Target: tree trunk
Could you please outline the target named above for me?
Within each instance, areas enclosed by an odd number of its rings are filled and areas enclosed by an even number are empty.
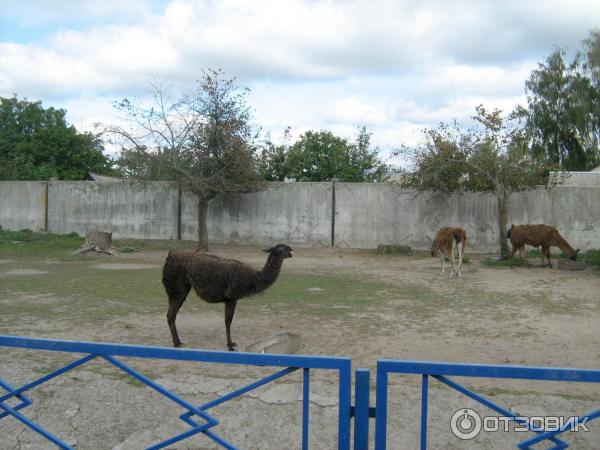
[[[207,223],[208,205],[209,199],[205,196],[201,194],[197,194],[198,200],[198,215],[197,219],[198,221],[198,249],[205,252],[208,251],[208,234]]]
[[[507,234],[507,216],[508,198],[508,194],[503,190],[497,192],[498,216],[499,237],[500,255],[505,258],[508,254]]]

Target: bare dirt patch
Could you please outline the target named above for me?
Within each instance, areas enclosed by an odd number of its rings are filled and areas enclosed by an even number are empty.
[[[440,274],[439,260],[421,256],[382,255],[367,251],[301,248],[285,263],[278,282],[263,294],[239,301],[232,328],[233,337],[241,348],[280,332],[299,335],[299,354],[351,356],[355,367],[371,367],[373,380],[377,358],[411,359],[569,367],[600,368],[600,351],[598,347],[600,274],[594,270],[572,271],[534,267],[492,268],[481,265],[476,254],[463,269],[464,278],[451,280]],[[15,257],[11,270],[47,270],[47,275],[32,281],[16,273],[2,278],[0,285],[0,333],[55,338],[166,346],[172,345],[165,317],[167,301],[160,279],[166,251],[147,251],[133,254],[119,254],[99,264],[98,257],[82,257],[50,265],[31,257]],[[156,399],[111,368],[99,363],[60,378],[64,381],[32,393],[35,403],[22,411],[45,422],[55,433],[72,438],[79,448],[140,448],[183,429],[176,415],[182,411]],[[222,406],[217,415],[222,421],[222,434],[242,448],[265,448],[264,436],[275,435],[270,448],[296,448],[299,441],[301,377],[296,376],[262,388],[243,400]],[[506,380],[457,380],[520,412],[562,413],[583,412],[599,406],[600,388],[581,383],[528,383]],[[269,373],[268,369],[175,363],[171,361],[132,361],[135,367],[198,404]],[[181,338],[188,347],[225,351],[223,305],[206,305],[192,291],[177,318]],[[419,442],[414,423],[419,410],[420,388],[417,377],[390,377],[390,448],[416,448]],[[432,381],[430,424],[433,448],[503,448],[517,440],[502,433],[477,440],[467,447],[448,434],[448,420],[456,409],[475,405]],[[311,448],[335,448],[337,407],[336,378],[317,370],[311,379],[311,434]],[[17,385],[73,359],[63,354],[0,350],[0,377]],[[0,441],[13,448],[35,447],[42,441],[13,420],[8,427],[0,420]],[[215,246],[212,252],[249,263],[259,269],[267,258],[260,248]],[[600,433],[593,431],[575,440],[575,448],[600,448]],[[199,437],[173,448],[214,448],[205,438]],[[102,425],[95,433],[89,419]]]
[[[25,269],[17,269],[9,270],[5,272],[0,272],[0,276],[10,276],[17,275],[21,276],[38,275],[46,274],[47,272],[46,271],[31,269],[23,268]]]

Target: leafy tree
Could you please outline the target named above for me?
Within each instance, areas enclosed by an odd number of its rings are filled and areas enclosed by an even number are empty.
[[[498,241],[501,255],[506,255],[508,251],[506,239],[508,201],[510,192],[530,189],[543,182],[545,168],[532,157],[527,145],[528,137],[513,116],[503,117],[501,110],[488,111],[480,104],[474,117],[480,127],[463,131],[455,121],[452,125],[442,124],[436,129],[424,130],[424,143],[413,150],[404,149],[411,161],[413,166],[400,183],[402,187],[420,192],[427,191],[436,191],[444,193],[463,191],[492,192],[497,198],[498,214]]]
[[[283,143],[279,145],[275,145],[269,138],[265,143],[260,154],[259,162],[260,172],[266,181],[285,181],[288,171],[286,164],[287,164],[287,152],[289,151],[290,127],[288,127],[284,130],[283,139]]]
[[[587,52],[577,54],[570,64],[565,61],[565,51],[561,49],[556,50],[532,72],[526,83],[528,109],[520,108],[520,115],[526,118],[527,127],[531,138],[531,146],[535,156],[566,170],[588,170],[600,163],[600,149],[598,143],[598,136],[600,132],[600,87],[598,75],[600,74],[600,34],[591,31],[589,39],[583,42]]]
[[[387,171],[387,167],[379,158],[377,149],[370,149],[371,133],[364,127],[359,129],[355,142],[350,142],[346,139],[336,136],[329,131],[309,131],[305,133],[291,146],[275,146],[271,144],[263,154],[263,172],[268,179],[283,181],[286,177],[298,181],[326,181],[335,178],[341,181],[356,182],[371,182],[382,181]]]
[[[103,154],[103,148],[99,139],[89,133],[80,134],[66,122],[66,110],[51,108],[43,108],[41,101],[33,102],[26,99],[20,100],[15,96],[11,98],[0,98],[0,179],[27,180],[46,180],[51,178],[66,179],[81,179],[89,171],[111,174],[111,160]]]
[[[125,99],[114,105],[126,114],[130,127],[104,126],[104,133],[120,139],[123,149],[118,163],[126,175],[144,179],[177,181],[182,188],[195,194],[198,201],[198,245],[201,250],[208,250],[207,215],[209,202],[219,193],[241,193],[264,189],[265,183],[259,172],[255,142],[258,136],[251,122],[251,113],[246,101],[248,90],[239,88],[235,83],[235,79],[226,79],[221,71],[211,70],[205,72],[193,91],[174,99],[171,90],[160,83],[151,84],[152,104],[147,106],[141,102]]]

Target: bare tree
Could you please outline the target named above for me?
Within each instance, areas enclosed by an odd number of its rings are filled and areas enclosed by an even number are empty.
[[[258,170],[256,145],[258,133],[252,123],[251,111],[245,100],[249,91],[236,86],[235,79],[227,79],[221,70],[207,70],[193,91],[174,99],[171,88],[160,82],[150,84],[152,99],[149,107],[142,102],[125,99],[115,103],[115,107],[125,114],[129,124],[128,128],[120,126],[102,126],[103,134],[115,138],[122,144],[121,156],[118,163],[125,175],[143,179],[177,181],[182,188],[195,194],[198,200],[198,245],[201,250],[208,250],[207,214],[209,202],[218,194],[251,192],[264,189],[266,185]]]

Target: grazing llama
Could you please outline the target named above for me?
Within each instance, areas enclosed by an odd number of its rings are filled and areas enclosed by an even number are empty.
[[[452,263],[453,270],[449,277],[451,280],[456,275],[462,278],[462,265],[464,253],[467,241],[467,236],[464,229],[457,227],[443,227],[438,232],[435,237],[431,246],[431,255],[432,257],[436,256],[437,252],[441,250],[442,256],[442,275],[445,271],[445,257],[447,254]],[[459,243],[462,244],[458,248],[458,254],[459,260],[458,271],[456,270],[455,255],[455,249]]]
[[[228,350],[233,351],[236,344],[232,341],[230,329],[237,302],[241,298],[258,293],[266,289],[276,281],[282,267],[283,260],[293,256],[293,249],[289,246],[282,243],[263,251],[270,253],[262,270],[257,270],[236,260],[226,259],[196,251],[170,251],[163,269],[163,284],[168,295],[169,303],[167,319],[175,348],[182,346],[175,324],[177,314],[192,287],[200,298],[209,303],[225,303],[225,324]]]
[[[513,257],[518,248],[522,260],[525,257],[524,248],[526,244],[536,247],[541,247],[541,264],[544,268],[544,257],[547,258],[549,267],[552,268],[549,248],[553,246],[559,247],[564,254],[575,262],[579,249],[575,250],[564,240],[555,227],[543,224],[535,224],[515,225],[513,224],[507,233],[507,238],[511,241],[512,247],[509,257]]]

